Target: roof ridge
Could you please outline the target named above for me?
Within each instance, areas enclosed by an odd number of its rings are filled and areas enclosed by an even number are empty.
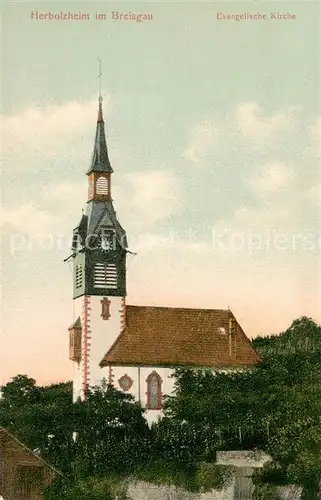
[[[212,311],[229,312],[233,314],[231,310],[229,309],[225,309],[217,308],[219,309],[205,308],[190,307],[170,306],[162,306],[144,305],[130,304],[126,304],[126,307],[132,307],[154,309],[164,309],[169,310],[167,309],[180,310],[188,311],[186,310],[197,311]]]

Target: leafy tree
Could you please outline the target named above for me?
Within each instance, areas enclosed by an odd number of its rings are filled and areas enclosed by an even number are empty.
[[[105,478],[90,478],[86,480],[82,479],[77,479],[70,477],[58,477],[52,485],[45,491],[44,500],[115,500],[115,496],[113,493],[111,485],[109,480]],[[120,496],[117,497],[121,500]]]
[[[144,411],[139,403],[134,402],[134,398],[129,394],[123,393],[110,386],[105,389],[98,387],[87,393],[86,401],[79,401],[75,406],[75,431],[77,431],[75,469],[83,476],[103,474],[107,472],[130,473],[145,457],[144,451],[147,449],[149,440],[149,428],[143,415]]]
[[[72,399],[71,383],[54,384],[44,387],[37,386],[35,380],[24,375],[18,375],[2,388],[2,397],[0,401],[0,426],[7,428],[25,444],[33,450],[37,450],[51,463],[64,470],[69,468],[72,451],[73,408]]]
[[[38,389],[36,386],[36,381],[26,375],[22,375],[20,374],[13,378],[12,381],[3,386],[1,390],[2,394],[2,398],[10,405],[18,405],[36,402],[38,399]]]
[[[7,427],[31,448],[38,448],[48,460],[68,474],[51,489],[49,500],[69,500],[87,498],[113,498],[106,477],[134,474],[152,478],[156,475],[174,480],[177,484],[195,486],[197,464],[201,461],[214,461],[216,449],[261,448],[274,457],[274,465],[264,471],[261,480],[281,484],[293,482],[303,485],[305,500],[316,499],[320,489],[321,463],[321,327],[310,318],[303,317],[294,321],[286,331],[277,336],[259,337],[252,341],[263,361],[253,370],[235,373],[213,373],[208,370],[176,370],[175,394],[165,399],[165,418],[149,430],[140,405],[129,395],[110,387],[88,391],[86,401],[72,404],[71,383],[40,387],[25,375],[19,375],[2,388],[3,397],[0,401],[0,425]],[[76,443],[72,438],[73,431],[77,433]]]
[[[278,464],[278,474],[283,476],[283,481],[295,482],[305,486],[308,491],[317,491],[319,486],[321,455],[320,427],[321,421],[321,327],[310,318],[303,317],[294,321],[290,327],[280,335],[254,339],[253,344],[262,357],[262,361],[256,369],[243,373],[213,373],[209,371],[177,370],[176,375],[175,392],[173,396],[167,398],[165,405],[166,418],[162,425],[168,420],[172,442],[181,442],[196,459],[207,458],[215,455],[215,449],[248,448],[260,448],[269,452]]]

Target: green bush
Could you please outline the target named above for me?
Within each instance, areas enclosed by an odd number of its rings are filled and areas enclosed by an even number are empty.
[[[253,500],[279,500],[279,497],[276,491],[276,488],[268,484],[256,484],[255,489],[253,496]]]
[[[199,489],[205,492],[214,489],[221,490],[225,487],[229,485],[232,479],[232,476],[235,471],[234,467],[228,466],[224,466],[218,465],[214,463],[206,463],[204,462],[199,464],[197,468],[196,479],[199,486]]]
[[[83,479],[77,479],[70,477],[59,477],[54,482],[50,488],[48,488],[44,495],[44,500],[117,500],[126,500],[126,486],[116,478],[106,477],[92,477],[85,480]]]
[[[187,464],[183,465],[173,461],[169,461],[162,459],[154,460],[137,469],[134,474],[134,478],[140,480],[160,485],[164,484],[177,487],[191,491],[198,491],[198,485],[196,479],[196,468],[194,464]]]

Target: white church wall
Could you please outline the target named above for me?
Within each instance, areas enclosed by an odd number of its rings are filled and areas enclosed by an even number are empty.
[[[90,358],[90,386],[100,385],[103,375],[102,370],[99,365],[103,357],[109,349],[121,332],[121,323],[122,301],[122,297],[108,297],[110,302],[109,309],[110,315],[109,319],[105,320],[101,317],[102,308],[101,301],[103,297],[97,296],[90,296],[90,305],[91,309],[90,314],[90,329],[91,333]]]
[[[154,370],[161,377],[162,383],[162,395],[168,395],[172,394],[174,387],[174,379],[171,377],[173,370],[169,368],[157,367],[130,367],[112,366],[112,378],[115,389],[122,390],[119,383],[120,378],[125,375],[129,376],[132,379],[133,383],[131,387],[127,392],[134,396],[135,400],[141,402],[143,408],[147,408],[147,378]],[[163,414],[162,410],[153,410],[147,409],[145,415],[148,422],[150,424],[157,421],[158,417],[161,417]]]
[[[101,386],[103,380],[114,385],[116,389],[122,390],[119,384],[119,379],[126,374],[132,380],[132,384],[128,391],[136,400],[141,402],[143,408],[146,408],[145,416],[149,424],[157,421],[163,414],[162,409],[147,409],[147,378],[154,371],[160,376],[162,396],[172,394],[174,386],[174,380],[171,376],[173,372],[171,368],[157,367],[149,367],[117,366],[100,368],[99,364],[106,353],[118,337],[122,328],[123,299],[119,297],[109,297],[109,319],[103,319],[101,315],[102,311],[102,296],[94,296],[86,297],[82,296],[74,300],[74,322],[80,316],[82,327],[82,354],[80,363],[74,362],[73,387],[74,401],[83,396],[84,380],[90,387]]]
[[[73,401],[76,402],[81,396],[82,376],[82,372],[81,367],[82,369],[81,363],[78,363],[74,362],[73,365]]]
[[[83,385],[85,378],[89,386],[101,385],[102,377],[106,376],[106,372],[103,374],[99,364],[103,357],[121,332],[121,323],[122,301],[122,297],[109,297],[110,304],[109,309],[110,315],[109,319],[102,319],[101,315],[102,309],[101,300],[104,298],[100,296],[94,296],[86,297],[82,296],[74,300],[74,322],[79,317],[81,318],[82,330],[82,346],[81,350],[82,354],[80,364],[74,362],[73,396],[75,402],[78,398],[83,396]]]
[[[78,398],[82,396],[82,386],[83,364],[83,359],[78,363],[73,361],[73,401],[77,401]],[[80,317],[82,326],[83,328],[83,313],[84,297],[80,297],[73,300],[73,322],[75,322],[79,316]],[[84,336],[82,333],[81,345],[82,343],[81,351],[83,354],[84,348]]]

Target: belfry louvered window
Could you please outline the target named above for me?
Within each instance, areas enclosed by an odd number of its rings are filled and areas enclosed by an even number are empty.
[[[76,289],[77,288],[81,288],[83,283],[83,274],[82,265],[76,265],[75,278]]]
[[[101,177],[98,178],[96,184],[96,193],[99,195],[107,195],[108,193],[108,182],[106,178],[101,176]]]
[[[115,264],[96,263],[94,267],[94,288],[104,288],[117,289],[117,268]]]

